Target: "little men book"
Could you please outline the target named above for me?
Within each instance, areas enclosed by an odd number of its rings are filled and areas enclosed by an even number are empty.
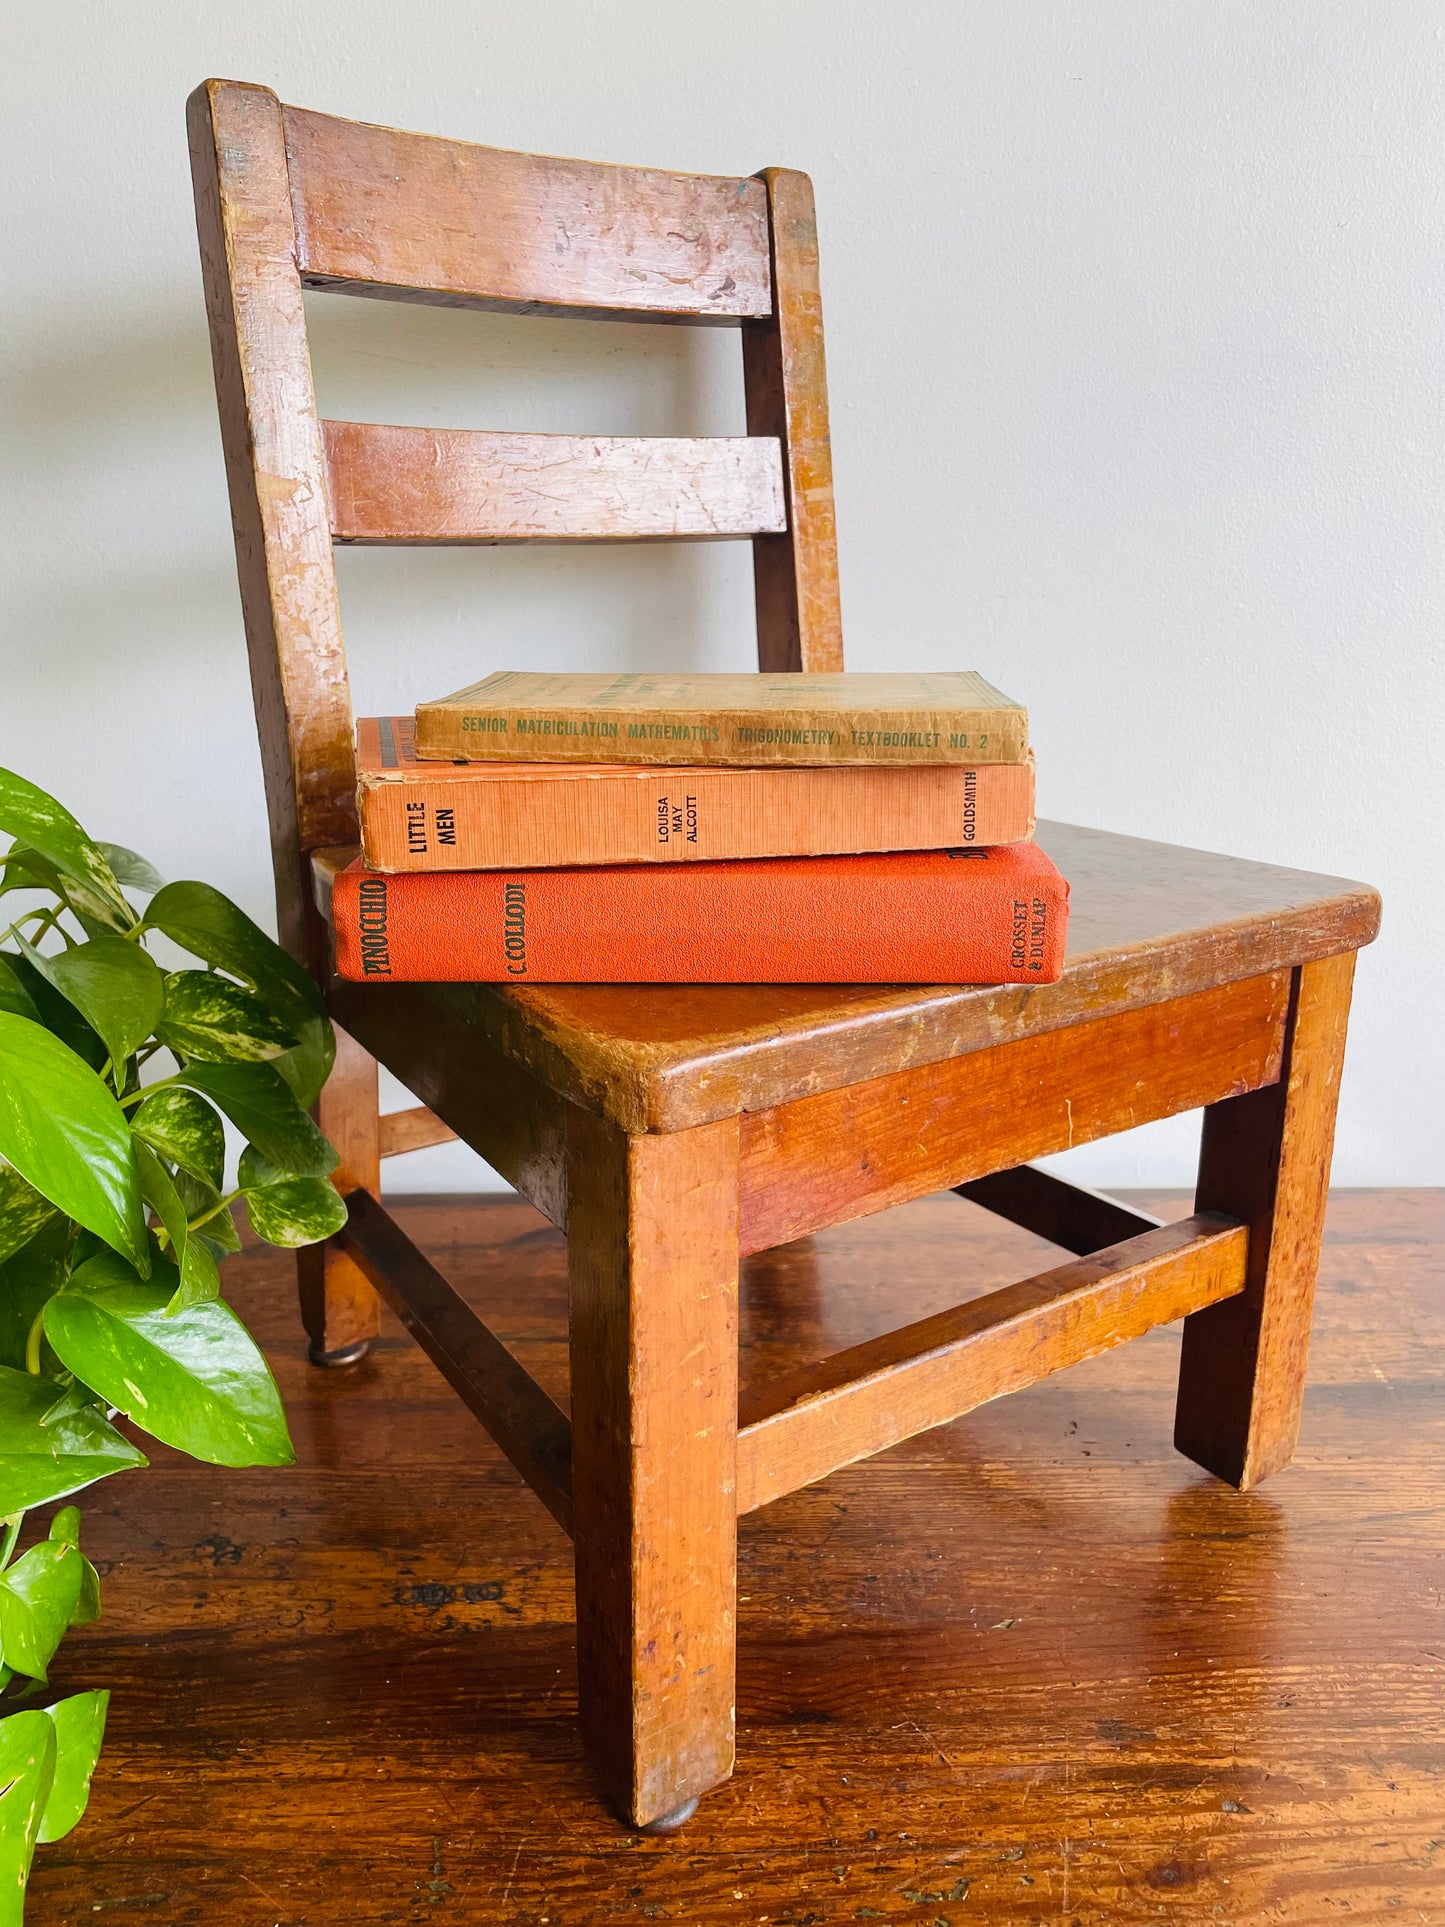
[[[416,750],[421,759],[513,760],[735,766],[865,764],[895,765],[1021,763],[1028,754],[1026,711],[974,673],[583,674],[500,671],[444,699],[418,705]]]
[[[1034,775],[1032,763],[890,767],[842,766],[828,769],[655,767],[599,764],[419,762],[415,754],[413,721],[386,717],[358,720],[358,814],[367,866],[384,872],[548,867],[814,855],[1008,843],[1028,838],[1033,831]]]
[[[338,974],[355,981],[458,981],[512,983],[1049,983],[1063,967],[1068,887],[1043,850],[1026,842],[1007,846],[918,853],[573,869],[384,875],[353,864],[334,881],[333,906]]]

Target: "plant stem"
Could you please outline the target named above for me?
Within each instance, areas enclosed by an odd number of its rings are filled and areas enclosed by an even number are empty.
[[[40,1350],[43,1334],[44,1305],[43,1304],[32,1322],[27,1339],[25,1355],[25,1369],[30,1375],[39,1376],[41,1371],[40,1358]]]
[[[220,1199],[216,1205],[194,1220],[188,1221],[188,1233],[193,1232],[218,1215],[237,1199],[241,1194],[240,1187]]]
[[[146,1098],[163,1088],[177,1084],[180,1080],[178,1076],[174,1075],[153,1082],[126,1096],[121,1097],[118,1101],[123,1110],[127,1110],[137,1105]]]
[[[38,921],[43,925],[48,925],[61,930],[61,934],[65,935],[58,922],[59,911],[42,906],[27,912],[9,925],[7,929],[0,933],[0,942],[4,942],[11,936],[19,933],[27,924]]]

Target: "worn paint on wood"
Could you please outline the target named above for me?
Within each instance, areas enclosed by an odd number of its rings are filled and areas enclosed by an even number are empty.
[[[356,544],[437,544],[735,538],[787,528],[779,443],[769,437],[631,438],[412,428],[323,421],[332,536]]]

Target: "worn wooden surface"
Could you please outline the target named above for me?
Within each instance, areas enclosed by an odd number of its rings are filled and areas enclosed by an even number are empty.
[[[520,1064],[500,1053],[476,1028],[446,1014],[420,985],[335,984],[331,1000],[333,1014],[435,1114],[556,1225],[566,1223],[565,1105]]]
[[[1328,1186],[1355,958],[1348,954],[1301,967],[1296,975],[1284,1074],[1272,1091],[1211,1106],[1205,1117],[1199,1184],[1201,1207],[1228,1213],[1251,1225],[1250,1275],[1246,1293],[1227,1310],[1217,1306],[1186,1321],[1175,1444],[1219,1477],[1250,1487],[1288,1463],[1294,1452],[1304,1388],[1316,1267]]]
[[[1069,1182],[1037,1166],[1026,1164],[954,1186],[961,1196],[1071,1252],[1085,1255],[1154,1227],[1151,1218],[1107,1195]]]
[[[1178,1221],[967,1301],[755,1387],[739,1411],[737,1486],[740,1513],[769,1503],[829,1473],[1127,1340],[1240,1293],[1245,1282],[1246,1228],[1216,1215],[1203,1214]]]
[[[310,369],[280,105],[266,88],[213,80],[197,89],[187,105],[197,222],[242,604],[269,817],[281,941],[318,973],[325,963],[320,927],[310,911],[309,851],[356,838],[355,771],[349,690],[325,497],[322,441]]]
[[[786,532],[756,536],[753,546],[759,667],[766,671],[838,672],[844,668],[838,558],[816,221],[811,181],[796,169],[764,169],[772,239],[774,301],[771,313],[743,328],[743,359],[748,433],[778,439],[784,451],[787,509]]]
[[[488,986],[440,987],[429,994],[556,1089],[632,1130],[669,1130],[793,1099],[1198,990],[1369,943],[1378,927],[1379,899],[1366,885],[1065,825],[1041,822],[1037,838],[1071,882],[1069,958],[1061,983],[1039,987],[717,986],[552,986],[513,991]]]
[[[761,182],[531,155],[360,123],[287,107],[284,114],[302,269],[309,285],[351,284],[347,291],[507,310],[731,322],[771,312],[766,192]]]
[[[376,1060],[345,1030],[336,1027],[336,1062],[316,1108],[317,1124],[337,1149],[339,1162],[333,1179],[341,1190],[359,1186],[379,1195],[382,1150],[378,1114],[378,1073]],[[353,1257],[332,1245],[302,1247],[296,1254],[301,1313],[308,1337],[318,1356],[337,1354],[374,1336],[379,1329],[379,1301],[371,1283]]]
[[[412,428],[350,422],[324,421],[331,528],[336,541],[360,544],[444,544],[742,537],[787,526],[778,441],[766,437],[632,438]]]
[[[571,1397],[579,1707],[584,1744],[618,1813],[644,1826],[672,1815],[730,1774],[734,1751],[738,1208],[737,1122],[727,1119],[685,1134],[628,1139],[604,1121],[574,1109],[568,1130]]]
[[[869,1921],[1284,1927],[1445,1922],[1445,1500],[1445,1202],[1439,1195],[1338,1193],[1330,1206],[1300,1454],[1259,1493],[1234,1493],[1170,1449],[1179,1332],[1165,1328],[740,1521],[739,1769],[674,1839],[638,1840],[606,1813],[577,1738],[570,1549],[562,1533],[394,1322],[353,1374],[307,1367],[283,1254],[250,1252],[228,1271],[233,1296],[267,1345],[291,1413],[301,1463],[288,1471],[213,1472],[155,1447],[153,1470],[105,1483],[85,1499],[87,1544],[105,1572],[104,1618],[69,1635],[52,1671],[53,1695],[109,1683],[116,1691],[90,1813],[68,1840],[39,1850],[31,1912],[38,1923],[135,1922],[140,1927],[327,1927],[428,1921],[523,1927],[666,1921],[712,1927]],[[748,1262],[741,1296],[746,1376],[782,1371],[953,1303],[962,1277],[986,1289],[1058,1261],[1050,1248],[946,1196]],[[405,1225],[560,1397],[566,1392],[563,1243],[522,1203],[407,1207]],[[1173,1218],[1188,1202],[1148,1200]]]
[[[1290,974],[1273,973],[1101,1019],[1093,1025],[1017,1040],[992,1051],[920,1066],[746,1115],[740,1120],[742,1250],[758,1251],[934,1190],[1268,1084],[1278,1077]]]
[[[382,1114],[379,1120],[380,1132],[380,1151],[383,1158],[400,1155],[454,1139],[456,1132],[425,1106],[415,1106],[405,1109]]]
[[[566,1532],[572,1529],[571,1421],[368,1190],[351,1190],[347,1196],[348,1220],[340,1242],[373,1283],[378,1293]]]

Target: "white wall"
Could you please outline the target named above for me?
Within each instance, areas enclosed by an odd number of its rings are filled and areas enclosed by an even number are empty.
[[[206,874],[269,922],[269,867],[191,218],[182,103],[206,74],[261,81],[308,107],[507,146],[727,173],[787,162],[812,173],[819,198],[848,645],[853,667],[975,665],[1030,705],[1045,813],[1373,881],[1387,896],[1386,934],[1362,962],[1335,1175],[1344,1182],[1441,1182],[1441,637],[1445,627],[1440,319],[1445,288],[1441,13],[1429,0],[978,0],[947,3],[491,0],[22,3],[9,20],[4,78],[5,634],[0,755],[64,796],[96,833],[144,849],[169,875]],[[340,571],[359,708],[400,707],[501,664],[746,666],[750,644],[749,560],[743,548],[346,553]],[[700,331],[510,320],[315,297],[316,363],[323,409],[397,421],[623,432],[739,432],[736,337]],[[1182,1120],[1077,1154],[1074,1168],[1095,1182],[1186,1181],[1192,1135]],[[391,1168],[397,1186],[469,1182],[465,1155],[448,1149]]]

